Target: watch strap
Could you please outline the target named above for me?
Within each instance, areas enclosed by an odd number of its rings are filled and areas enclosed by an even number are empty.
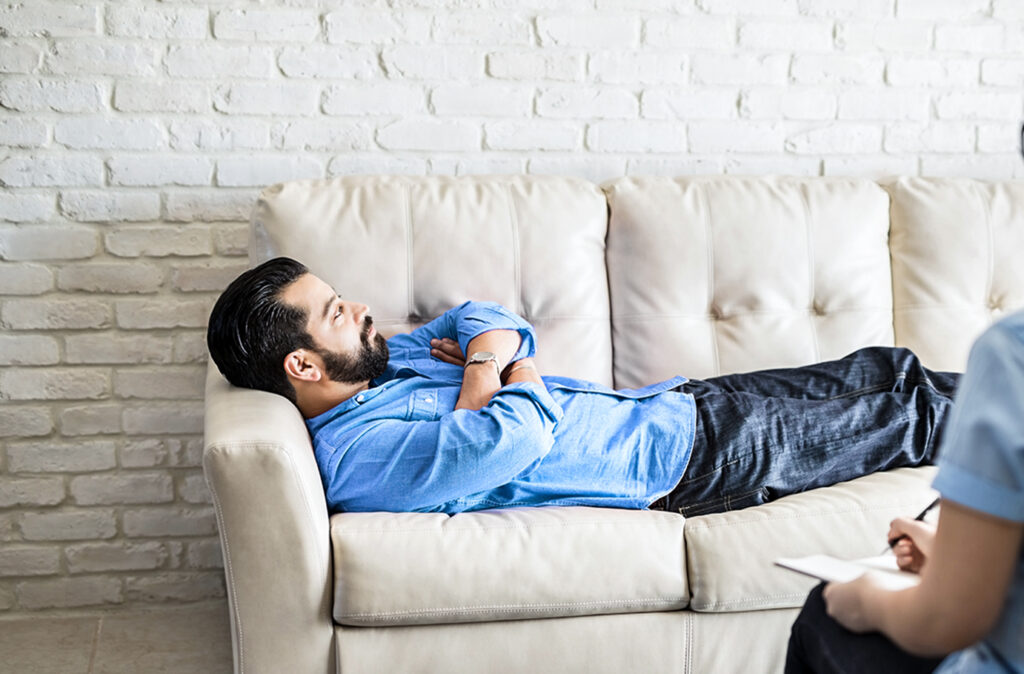
[[[481,351],[472,354],[467,358],[464,367],[468,367],[474,364],[489,362],[493,363],[496,370],[500,376],[501,367],[497,357],[493,352]]]

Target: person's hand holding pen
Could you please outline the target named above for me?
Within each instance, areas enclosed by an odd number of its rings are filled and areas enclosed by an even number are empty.
[[[935,525],[924,522],[924,517],[941,502],[938,497],[913,519],[905,518],[898,518],[892,521],[887,535],[888,547],[895,554],[898,566],[901,570],[919,573],[933,550],[936,529]]]
[[[936,526],[930,523],[907,518],[897,518],[891,522],[888,540],[898,539],[891,548],[896,557],[897,565],[901,570],[919,573],[932,552],[935,538]]]
[[[914,518],[898,518],[892,521],[887,536],[888,545],[882,554],[890,549],[895,554],[898,567],[902,570],[919,574],[933,550],[937,526],[924,521],[924,516],[940,503],[940,499],[936,499]],[[879,584],[875,572],[870,571],[853,580],[843,583],[829,582],[823,592],[827,613],[853,632],[867,632],[878,628],[867,617],[865,597],[870,594],[886,590]]]

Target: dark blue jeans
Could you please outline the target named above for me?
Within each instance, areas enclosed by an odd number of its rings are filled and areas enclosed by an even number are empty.
[[[792,628],[786,656],[785,674],[912,674],[924,674],[933,671],[944,658],[927,658],[908,654],[880,633],[857,634],[847,630],[827,614],[822,592],[824,587],[824,582],[813,589]]]
[[[667,499],[666,509],[689,516],[729,510],[760,504],[782,496],[832,484],[882,470],[932,463],[943,423],[950,410],[959,374],[931,372],[907,349],[870,346],[839,360],[796,368],[760,371],[686,382],[682,389],[696,397],[697,419],[693,452],[682,479]]]

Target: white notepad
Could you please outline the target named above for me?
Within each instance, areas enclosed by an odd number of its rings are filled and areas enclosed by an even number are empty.
[[[844,560],[821,554],[798,558],[781,558],[775,561],[776,565],[826,581],[847,582],[853,580],[868,571],[879,571],[876,575],[883,587],[892,590],[905,589],[917,585],[920,581],[920,575],[899,570],[895,556],[887,553],[879,556],[854,560]]]

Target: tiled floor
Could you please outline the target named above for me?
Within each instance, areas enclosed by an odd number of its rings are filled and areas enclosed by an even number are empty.
[[[232,672],[232,657],[229,621],[226,602],[209,602],[181,607],[100,613],[71,617],[0,618],[0,671],[4,674],[115,674],[144,672],[148,674],[218,674]]]

